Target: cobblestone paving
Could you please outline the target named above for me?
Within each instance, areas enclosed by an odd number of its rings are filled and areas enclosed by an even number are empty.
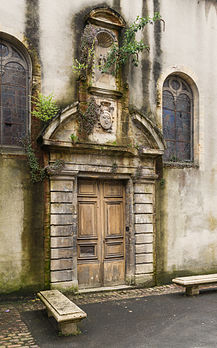
[[[39,348],[24,322],[22,322],[19,311],[14,303],[9,303],[7,304],[0,304],[0,348],[4,348],[8,347],[12,348],[19,347],[23,347]]]
[[[175,285],[164,285],[166,286],[161,286],[150,288],[140,288],[136,289],[122,290],[106,292],[93,293],[81,294],[75,295],[67,294],[68,297],[78,305],[101,302],[116,300],[126,299],[131,298],[141,297],[166,294],[178,292],[182,292],[183,290],[184,289]]]
[[[0,348],[10,348],[21,347],[40,348],[37,344],[31,333],[25,323],[21,319],[20,312],[41,310],[45,307],[38,298],[34,297],[32,298],[14,299],[11,301],[0,302]],[[174,285],[163,286],[141,289],[133,289],[118,291],[104,292],[72,295],[68,293],[67,296],[78,305],[101,302],[141,297],[173,293],[183,291],[183,289]]]

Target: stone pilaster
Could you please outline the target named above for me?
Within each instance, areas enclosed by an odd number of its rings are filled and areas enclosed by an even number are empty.
[[[73,259],[77,259],[75,249],[75,243],[74,241],[76,237],[77,227],[77,205],[76,182],[76,178],[73,176],[61,176],[51,177],[50,184],[50,236],[51,258],[50,268],[51,272],[51,288],[68,288],[77,287],[77,280],[75,275],[77,266]]]
[[[154,217],[154,182],[144,181],[137,181],[134,185],[134,217],[135,239],[135,284],[144,284],[153,281],[153,239],[155,218]]]

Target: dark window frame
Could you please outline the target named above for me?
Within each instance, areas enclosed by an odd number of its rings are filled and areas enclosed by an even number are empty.
[[[167,148],[163,157],[164,161],[169,162],[174,162],[193,163],[194,159],[194,101],[192,89],[186,81],[186,80],[177,75],[171,75],[166,78],[163,87],[163,104],[162,113],[163,133]],[[168,98],[170,94],[171,98]]]
[[[18,150],[22,148],[22,139],[29,136],[30,124],[30,67],[27,59],[25,55],[19,47],[6,39],[0,38],[0,145],[1,149],[5,149]]]

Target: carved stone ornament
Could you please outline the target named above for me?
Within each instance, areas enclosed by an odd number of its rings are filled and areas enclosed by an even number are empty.
[[[100,113],[100,124],[104,130],[110,130],[112,127],[112,117],[111,112],[113,109],[110,102],[101,102]]]
[[[111,46],[115,40],[115,38],[113,34],[112,36],[112,32],[109,32],[105,30],[101,30],[97,35],[96,37],[97,39],[98,44],[100,47],[107,48]]]

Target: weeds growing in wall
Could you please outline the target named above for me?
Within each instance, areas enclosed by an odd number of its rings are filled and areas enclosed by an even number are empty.
[[[161,18],[160,13],[155,13],[153,17],[137,17],[136,19],[128,28],[124,29],[120,45],[114,41],[109,51],[104,64],[98,68],[104,73],[112,71],[115,75],[119,69],[129,61],[135,66],[138,66],[139,58],[139,54],[145,49],[149,52],[149,46],[143,42],[143,40],[138,41],[136,38],[136,34],[140,31],[142,31],[147,24],[152,24],[155,22],[160,20],[164,22]],[[77,74],[81,77],[86,75],[91,69],[93,65],[95,52],[95,46],[97,43],[97,34],[99,29],[90,24],[86,26],[86,27],[81,38],[80,51],[80,59],[75,59],[73,63],[73,72]]]
[[[47,122],[52,119],[56,116],[59,110],[59,106],[58,108],[56,101],[54,99],[53,95],[50,95],[46,96],[40,93],[39,93],[37,97],[33,97],[32,100],[33,105],[34,103],[34,108],[32,112],[32,115],[37,118],[44,122]]]

